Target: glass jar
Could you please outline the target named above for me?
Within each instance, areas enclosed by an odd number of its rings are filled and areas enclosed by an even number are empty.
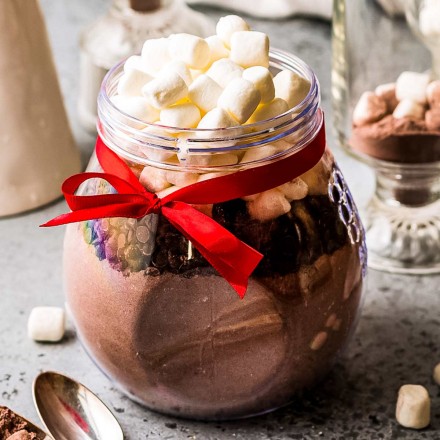
[[[429,88],[436,84],[440,95],[440,83],[435,83],[440,77],[440,33],[435,35],[440,9],[435,12],[428,10],[430,0],[405,0],[401,2],[405,14],[387,14],[394,11],[395,2],[388,0],[373,1],[369,0],[335,0],[334,7],[332,91],[336,131],[340,143],[349,153],[374,169],[376,180],[375,194],[362,214],[365,226],[370,267],[391,272],[421,274],[440,272],[440,99],[436,104],[429,96]],[[430,21],[426,21],[430,14],[434,19],[434,30]]]
[[[97,113],[97,98],[102,81],[111,67],[120,61],[135,53],[140,53],[144,42],[148,39],[164,37],[174,33],[189,33],[203,37],[211,35],[214,27],[211,21],[202,14],[191,9],[181,0],[113,0],[111,7],[107,14],[101,17],[83,31],[80,38],[80,87],[78,105],[78,112],[81,123],[89,132],[96,133]]]
[[[150,214],[139,220],[118,218],[92,220],[69,225],[65,237],[64,266],[67,301],[81,341],[97,365],[130,397],[152,409],[174,415],[199,419],[230,419],[258,414],[285,405],[301,392],[317,383],[328,371],[346,345],[355,326],[362,296],[366,255],[362,227],[352,197],[330,151],[326,150],[318,164],[293,182],[299,190],[284,214],[261,219],[267,212],[253,213],[250,206],[255,197],[196,207],[265,256],[251,276],[246,296],[241,300],[231,287],[210,265],[192,244],[161,215]],[[106,144],[128,163],[134,173],[140,176],[146,170],[179,173],[189,183],[267,164],[301,151],[314,138],[322,123],[319,85],[312,70],[298,58],[274,49],[271,53],[271,70],[291,69],[311,81],[311,90],[302,103],[283,115],[255,124],[216,130],[187,130],[144,123],[120,112],[109,98],[115,94],[122,68],[119,64],[106,76],[99,98],[99,133]],[[105,181],[88,181],[81,193],[91,195],[113,192]],[[246,161],[245,151],[261,151],[269,145],[280,147],[270,156]],[[94,156],[89,165],[90,172],[101,170]]]

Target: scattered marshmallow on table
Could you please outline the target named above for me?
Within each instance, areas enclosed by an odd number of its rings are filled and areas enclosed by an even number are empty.
[[[169,37],[169,53],[172,58],[183,61],[186,65],[193,69],[202,69],[206,67],[210,59],[210,51],[208,43],[203,39],[194,35],[183,33],[178,34],[174,34]]]
[[[145,67],[149,73],[154,74],[160,71],[160,69],[166,65],[171,59],[168,49],[169,45],[169,42],[167,38],[159,38],[157,39],[150,39],[145,42],[143,46],[141,56],[144,63]]]
[[[291,210],[291,206],[284,196],[282,192],[275,188],[261,193],[253,200],[247,203],[249,214],[255,219],[264,222],[278,217],[287,213]]]
[[[159,118],[159,112],[156,108],[152,107],[146,99],[138,96],[134,97],[129,97],[117,95],[111,98],[112,103],[119,109],[126,114],[145,122],[156,122]]]
[[[271,73],[267,68],[260,66],[254,66],[244,70],[242,76],[245,79],[253,83],[259,91],[261,95],[261,103],[269,103],[274,99],[275,95],[275,89]]]
[[[236,78],[241,78],[243,70],[243,68],[227,58],[223,58],[213,63],[206,73],[210,77],[219,85],[224,88],[228,85],[229,82]]]
[[[159,109],[162,109],[176,103],[178,101],[188,95],[188,88],[185,82],[177,72],[173,71],[169,71],[163,75],[154,79],[145,85],[142,90],[143,95],[152,106]]]
[[[251,82],[241,78],[237,78],[232,80],[223,91],[218,100],[218,106],[229,112],[233,118],[242,124],[248,120],[259,104],[261,96],[260,93],[255,86]]]
[[[399,424],[407,428],[422,429],[428,426],[430,422],[430,398],[427,390],[422,385],[411,385],[403,385],[399,390],[396,408],[396,418]]]
[[[399,102],[393,113],[393,117],[396,119],[406,118],[410,118],[420,120],[424,119],[425,109],[423,105],[415,101],[408,99],[404,99]]]
[[[282,70],[273,78],[275,89],[275,96],[284,100],[289,104],[289,108],[293,108],[302,102],[309,93],[311,85],[309,81],[301,76],[291,71],[286,70]]]
[[[372,92],[367,91],[362,94],[353,112],[353,123],[358,126],[365,125],[369,123],[375,122],[382,118],[386,114],[387,110],[387,106],[384,100]]]
[[[228,15],[220,18],[216,26],[216,32],[218,37],[222,40],[226,47],[230,47],[231,39],[232,35],[236,32],[243,31],[249,31],[250,27],[246,21],[240,17],[236,15]]]
[[[28,321],[28,336],[35,341],[48,342],[55,342],[59,341],[63,338],[65,330],[65,313],[63,309],[59,307],[34,307],[31,312]]]
[[[260,105],[255,111],[246,123],[256,123],[256,122],[273,118],[286,112],[289,110],[289,106],[286,101],[280,98],[276,98],[269,103]]]
[[[199,108],[195,105],[191,103],[186,103],[182,104],[177,104],[173,106],[163,109],[160,113],[160,123],[169,127],[175,127],[196,128],[201,118],[200,112]]]
[[[269,67],[269,39],[267,35],[261,32],[253,31],[242,31],[233,33],[231,37],[231,44],[230,59],[237,64],[243,67],[248,68],[254,66],[258,66]]]
[[[196,78],[189,88],[189,97],[191,101],[199,107],[202,111],[207,112],[213,109],[217,106],[217,102],[223,90],[212,78],[207,75],[200,75],[197,79]]]
[[[430,81],[430,78],[429,74],[406,71],[401,73],[397,79],[396,84],[396,96],[399,101],[405,100],[406,99],[417,102],[421,104],[426,104],[427,100],[427,88]]]

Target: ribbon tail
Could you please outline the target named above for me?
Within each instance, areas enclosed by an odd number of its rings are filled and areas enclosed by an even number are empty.
[[[248,279],[263,257],[263,255],[240,240],[214,220],[185,203],[181,202],[171,202],[162,208],[162,213],[170,222],[176,228],[189,240],[190,240],[203,256],[233,288],[242,299],[246,294]]]

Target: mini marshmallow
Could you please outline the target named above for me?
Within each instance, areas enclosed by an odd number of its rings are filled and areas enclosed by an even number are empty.
[[[437,80],[430,83],[427,88],[427,99],[431,107],[436,107],[440,109],[440,80]]]
[[[247,121],[259,104],[261,96],[260,93],[252,83],[242,78],[236,78],[229,83],[228,85],[223,91],[218,100],[218,106],[229,112],[233,118],[237,120],[241,124]]]
[[[210,59],[210,51],[208,43],[203,39],[194,35],[183,33],[178,34],[174,34],[169,37],[169,53],[173,59],[181,60],[189,67],[195,69],[202,69],[206,67]]]
[[[433,131],[440,131],[440,107],[438,108],[434,108],[426,112],[425,117],[426,125],[428,130]]]
[[[207,112],[213,109],[217,106],[217,102],[223,90],[212,78],[206,75],[200,75],[192,84],[189,88],[189,97],[193,103],[197,105],[202,111]]]
[[[280,98],[276,98],[269,103],[258,106],[256,110],[252,115],[247,122],[248,124],[270,119],[282,114],[289,110],[289,106],[287,102]]]
[[[63,309],[58,307],[34,307],[31,312],[28,321],[28,337],[36,341],[55,342],[59,341],[63,338],[65,330],[65,313]]]
[[[399,390],[396,408],[396,419],[399,424],[405,427],[415,429],[422,429],[428,426],[430,422],[430,398],[427,390],[422,385],[403,385]]]
[[[198,181],[200,182],[208,180],[230,174],[231,173],[225,172],[211,172],[213,173],[209,173],[201,174]]]
[[[244,70],[242,76],[245,79],[253,83],[260,92],[261,96],[261,103],[269,103],[274,99],[275,95],[275,89],[273,81],[272,76],[267,68],[260,66],[254,66]]]
[[[190,70],[184,62],[179,60],[172,60],[163,67],[160,71],[157,76],[161,76],[169,72],[175,72],[180,75],[185,82],[188,87],[190,86],[193,80],[192,75]]]
[[[205,38],[205,40],[208,44],[210,50],[210,54],[209,65],[216,61],[220,59],[229,57],[229,50],[224,46],[223,41],[216,35]]]
[[[235,63],[229,59],[221,59],[213,63],[206,73],[210,77],[223,88],[227,86],[229,82],[236,78],[241,78],[243,70],[243,68],[239,66]]]
[[[152,80],[143,87],[142,92],[147,101],[154,107],[160,109],[170,106],[188,95],[188,88],[185,82],[177,72],[169,71],[163,75]]]
[[[238,163],[238,158],[236,154],[230,153],[213,153],[209,154],[186,154],[178,155],[180,162],[187,165],[203,167],[218,167],[234,165]]]
[[[395,119],[410,118],[419,120],[424,119],[425,109],[423,105],[419,103],[409,99],[401,100],[393,112],[393,116]]]
[[[434,3],[429,3],[428,6],[425,2],[425,7],[422,8],[419,15],[419,25],[420,31],[424,36],[431,37],[436,37],[440,36],[440,19],[439,21],[440,13],[440,3],[432,4]]]
[[[329,189],[328,178],[328,167],[324,163],[323,158],[324,160],[325,154],[319,163],[311,169],[305,173],[300,176],[301,180],[307,184],[308,188],[308,195],[324,195],[328,194]]]
[[[178,187],[179,186],[171,186],[169,187],[164,189],[156,193],[159,198],[163,198],[168,195],[182,188]]]
[[[275,88],[275,96],[285,100],[291,109],[303,101],[309,93],[311,85],[309,81],[296,73],[286,70],[282,70],[275,76],[273,80]]]
[[[166,178],[169,183],[176,186],[180,187],[184,187],[193,184],[197,182],[200,174],[187,172],[167,170],[166,173]]]
[[[385,101],[387,108],[387,113],[392,113],[398,104],[399,100],[398,102],[396,95],[396,83],[388,83],[377,86],[375,90],[375,94],[383,100]]]
[[[255,200],[248,202],[247,207],[251,217],[262,222],[269,221],[287,213],[291,210],[291,206],[282,193],[277,189],[272,189],[259,194]]]
[[[231,44],[230,59],[237,64],[243,67],[261,66],[265,67],[269,67],[269,39],[267,35],[261,32],[253,31],[243,31],[239,32],[234,32],[231,37]]]
[[[159,111],[150,105],[146,99],[142,97],[132,97],[120,96],[116,95],[111,98],[112,103],[119,109],[126,114],[145,122],[156,122],[159,118]]]
[[[122,96],[142,96],[142,89],[144,85],[153,79],[152,76],[145,72],[133,68],[124,73],[120,79],[118,83],[117,90],[118,94]]]
[[[434,367],[433,374],[433,378],[436,383],[436,384],[440,385],[440,363],[439,363]]]
[[[196,105],[189,103],[179,104],[163,109],[160,113],[160,122],[164,125],[171,127],[188,128],[196,128],[201,118],[200,111]]]
[[[427,98],[426,93],[428,85],[430,81],[430,76],[425,73],[420,73],[414,72],[406,71],[401,73],[397,79],[396,84],[396,96],[399,101],[406,100],[415,101],[421,104],[425,104],[427,102]]]
[[[131,56],[125,61],[124,66],[124,72],[128,72],[132,70],[138,70],[142,72],[149,73],[146,64],[145,65],[143,58],[140,56],[135,55]]]
[[[224,17],[220,18],[216,26],[216,33],[218,37],[222,40],[226,47],[230,47],[231,40],[231,36],[236,32],[243,31],[249,31],[250,28],[247,22],[240,17],[236,15],[229,15]]]
[[[276,146],[268,144],[270,145],[266,145],[249,149],[245,152],[240,162],[244,164],[251,162],[258,161],[268,158],[272,157],[274,155],[279,151]]]
[[[154,75],[158,72],[171,60],[168,49],[169,45],[169,42],[167,38],[160,38],[156,39],[151,39],[146,41],[143,46],[141,56],[145,66],[148,72]]]
[[[227,111],[221,108],[216,107],[207,113],[205,115],[198,124],[197,128],[204,129],[213,129],[225,128],[232,127],[240,125]],[[201,132],[196,134],[199,137],[211,137],[210,133],[205,134]]]
[[[176,153],[172,151],[168,151],[162,148],[155,148],[144,146],[139,148],[139,153],[140,153],[149,159],[156,162],[162,162],[169,161]],[[172,134],[156,126],[152,125],[145,128],[146,129],[141,130],[153,138],[148,140],[153,144],[158,143],[171,142],[174,137]],[[166,139],[153,139],[157,137]]]
[[[295,200],[300,200],[306,197],[308,192],[308,186],[301,178],[297,178],[278,187],[278,188],[284,195],[288,202]]]
[[[155,167],[147,166],[142,170],[139,179],[140,183],[150,192],[156,193],[165,189],[171,185],[166,178],[166,171]]]
[[[361,96],[353,112],[353,121],[354,125],[359,126],[364,125],[375,122],[382,118],[386,114],[387,110],[387,106],[384,100],[372,92],[364,92]]]

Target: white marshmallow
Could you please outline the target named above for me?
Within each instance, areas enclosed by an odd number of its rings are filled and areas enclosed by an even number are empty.
[[[140,56],[134,55],[132,56],[131,56],[125,61],[124,66],[124,72],[128,72],[132,70],[138,70],[149,74],[146,64],[145,65],[143,58]]]
[[[221,59],[213,63],[206,73],[210,77],[216,82],[223,88],[227,86],[229,82],[236,78],[241,78],[243,70],[243,68],[239,66],[235,63],[229,59],[225,58],[226,59]]]
[[[275,89],[275,96],[283,99],[289,104],[289,108],[293,108],[302,102],[309,93],[311,85],[308,80],[293,72],[286,70],[282,70],[273,78]]]
[[[220,18],[216,26],[216,32],[218,37],[222,40],[226,47],[230,47],[230,43],[232,34],[239,31],[249,31],[250,28],[247,22],[240,17],[236,15],[230,15]]]
[[[204,129],[210,129],[214,130],[220,128],[225,128],[232,127],[240,125],[227,111],[221,108],[217,107],[206,113],[199,123],[197,128]],[[201,132],[196,134],[199,137],[211,137],[210,133],[205,134]]]
[[[144,64],[148,72],[154,75],[171,60],[168,49],[169,43],[167,38],[160,38],[156,39],[151,39],[146,41],[143,46],[141,55]]]
[[[161,76],[169,72],[175,72],[180,75],[183,80],[184,80],[188,87],[190,86],[193,80],[192,75],[190,70],[183,61],[177,60],[172,60],[163,67],[160,71],[157,76]]]
[[[166,178],[169,183],[176,186],[180,187],[184,187],[193,184],[197,182],[200,174],[187,172],[167,170],[166,173]]]
[[[223,91],[221,87],[210,77],[206,75],[200,75],[192,84],[189,89],[189,97],[193,103],[197,105],[203,112],[208,112],[216,107],[218,99]]]
[[[142,97],[129,97],[116,95],[111,98],[112,103],[119,109],[126,114],[145,122],[156,122],[159,118],[159,111],[150,105],[146,99]]]
[[[278,152],[277,146],[271,145],[264,145],[266,146],[254,147],[247,150],[244,154],[240,162],[244,164],[246,163],[263,160],[264,159],[269,158]]]
[[[200,174],[198,181],[200,182],[208,180],[219,177],[230,174],[231,173],[225,172],[214,172],[210,173]]]
[[[117,90],[118,94],[124,96],[142,96],[142,87],[151,80],[153,79],[152,76],[145,72],[133,68],[124,73],[120,79],[118,83]]]
[[[279,190],[275,188],[259,194],[255,199],[247,204],[248,210],[251,217],[263,222],[271,220],[289,212],[291,210],[291,206],[284,196]]]
[[[439,108],[440,110],[440,80],[435,80],[430,83],[427,88],[427,99],[431,108]]]
[[[430,81],[430,78],[429,74],[406,71],[400,74],[396,82],[396,96],[399,101],[406,99],[414,101],[424,105],[427,101],[426,90]]]
[[[203,167],[220,167],[225,166],[234,165],[238,163],[238,158],[236,154],[230,153],[221,153],[199,154],[183,154],[178,154],[179,161],[183,164],[187,165]]]
[[[387,104],[383,99],[372,92],[367,91],[362,94],[359,100],[354,109],[352,119],[355,126],[360,126],[375,122],[382,118],[386,114],[387,110]]]
[[[210,50],[210,54],[209,65],[216,61],[220,59],[229,57],[229,51],[224,45],[221,39],[216,35],[205,38],[205,40],[208,44]]]
[[[430,398],[427,390],[422,385],[403,385],[399,390],[396,408],[396,418],[399,424],[405,427],[415,429],[422,429],[429,425],[430,421]]]
[[[236,78],[230,82],[226,88],[223,91],[218,100],[218,107],[222,108],[230,113],[232,117],[236,119],[241,124],[247,121],[259,104],[261,96],[260,93],[252,83],[242,78]]]
[[[289,203],[294,200],[300,200],[306,197],[308,192],[308,186],[301,178],[297,178],[278,187],[278,188],[283,194]]]
[[[242,77],[247,80],[253,83],[260,92],[261,96],[261,102],[266,103],[270,102],[274,99],[275,95],[275,89],[273,81],[272,76],[267,68],[260,66],[255,66],[245,69],[243,72]]]
[[[410,118],[419,120],[424,119],[425,109],[423,105],[419,103],[409,99],[405,99],[400,101],[393,113],[393,117],[397,119],[406,118]]]
[[[149,191],[155,193],[161,191],[170,186],[170,184],[166,178],[166,171],[161,169],[155,168],[157,167],[146,166],[142,171],[139,178],[140,183]]]
[[[261,66],[265,67],[269,67],[269,39],[267,35],[261,32],[251,31],[234,32],[231,37],[231,44],[230,59],[237,64],[243,67]]]
[[[168,161],[177,153],[170,151],[168,151],[162,148],[155,148],[144,146],[139,149],[139,153],[140,153],[149,159],[156,162],[163,162]],[[172,134],[156,126],[149,126],[142,130],[144,132],[149,136],[151,136],[151,140],[149,139],[147,140],[154,144],[158,143],[160,144],[168,141],[174,137]],[[166,139],[154,139],[158,137]]]
[[[183,33],[178,34],[174,34],[169,37],[169,53],[173,59],[182,60],[188,67],[195,69],[202,69],[206,67],[210,59],[210,51],[208,43],[203,39],[194,35]]]
[[[34,307],[31,312],[28,321],[28,336],[35,341],[40,341],[55,342],[59,341],[63,338],[65,330],[65,313],[63,309],[58,307]]]
[[[201,75],[205,73],[205,71],[204,70],[190,69],[191,76],[193,81],[199,77]]]
[[[269,103],[258,106],[254,113],[252,115],[247,122],[248,124],[270,119],[282,114],[288,111],[289,107],[288,103],[284,100],[280,98],[276,98]]]
[[[436,384],[440,385],[440,363],[438,363],[435,367],[433,371],[433,378],[436,383]]]
[[[142,92],[144,96],[153,107],[160,109],[170,106],[188,95],[188,88],[185,82],[177,72],[170,71],[151,81],[143,87]]]
[[[397,100],[396,93],[396,83],[385,83],[387,84],[382,84],[376,87],[374,93],[385,101],[387,108],[388,113],[392,113],[396,107],[399,101]]]
[[[433,4],[431,3],[422,8],[419,15],[419,23],[420,31],[424,36],[431,37],[435,37],[440,36],[440,3]]]
[[[200,111],[196,105],[189,103],[185,103],[183,104],[179,104],[163,109],[160,114],[160,120],[162,124],[170,127],[189,128],[196,128],[201,118]]]
[[[156,193],[159,198],[163,198],[168,195],[182,188],[179,187],[177,186],[171,186],[167,188]]]

